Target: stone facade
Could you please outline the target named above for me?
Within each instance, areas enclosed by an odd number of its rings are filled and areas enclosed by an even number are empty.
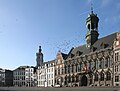
[[[59,51],[57,54],[55,62],[55,85],[59,84],[60,85],[64,85],[64,62],[67,56],[66,54],[62,53]]]
[[[86,37],[86,44],[84,44],[74,48],[71,48],[70,52],[67,54],[65,54],[60,51],[57,54],[55,61],[55,66],[54,64],[55,72],[55,85],[60,84],[58,85],[65,86],[71,86],[69,87],[78,86],[119,86],[120,84],[119,80],[120,78],[120,64],[119,60],[120,56],[120,32],[117,32],[106,36],[101,38],[98,38],[99,35],[98,30],[98,25],[99,19],[97,15],[98,14],[93,13],[93,11],[91,11],[86,20],[86,26],[87,30]],[[47,78],[48,80],[48,76],[45,76],[45,82]],[[42,68],[45,69],[45,75],[46,73],[46,67]]]
[[[114,48],[114,70],[113,68],[114,74],[114,86],[120,86],[120,80],[119,82],[120,78],[120,33],[117,33],[117,36],[114,42],[114,46],[113,44]]]
[[[63,74],[58,74],[59,73],[60,68],[60,64],[56,63],[60,61],[58,60],[60,59],[56,58],[55,70],[56,69],[58,70],[54,72],[58,75],[55,74],[55,81],[57,77],[58,78],[62,78],[63,79],[62,82],[58,82],[62,80],[60,79],[58,79],[57,83],[62,85],[65,86],[113,86],[114,84],[118,84],[118,82],[114,83],[114,81],[119,81],[119,77],[118,75],[119,71],[119,67],[118,66],[114,66],[114,60],[116,59],[113,57],[117,55],[117,61],[118,59],[117,65],[119,61],[119,53],[118,55],[116,53],[119,48],[113,47],[113,45],[117,36],[120,33],[118,32],[114,33],[106,36],[102,38],[98,38],[99,33],[98,32],[98,23],[99,19],[97,16],[97,14],[94,14],[92,10],[91,14],[89,14],[86,20],[86,26],[87,30],[86,39],[87,44],[82,45],[71,49],[67,56],[67,57],[61,65],[64,65]],[[116,73],[114,73],[115,71]],[[118,45],[118,42],[117,43]],[[115,48],[117,49],[114,49]],[[116,75],[117,74],[117,77]]]

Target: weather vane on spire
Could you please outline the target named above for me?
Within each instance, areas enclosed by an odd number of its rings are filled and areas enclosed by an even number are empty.
[[[91,12],[93,15],[93,5],[91,1]]]

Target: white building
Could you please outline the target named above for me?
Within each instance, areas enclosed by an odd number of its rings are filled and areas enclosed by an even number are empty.
[[[55,79],[54,76],[54,64],[55,60],[51,60],[53,61],[44,62],[42,66],[38,67],[37,74],[37,76],[38,80],[37,78],[38,84],[37,86],[40,87],[49,87],[54,86],[55,81],[53,80]]]
[[[40,66],[39,66],[37,70],[37,86],[40,87],[45,87],[45,73],[46,75],[45,70],[45,65],[44,64]]]
[[[28,66],[30,67],[25,68],[25,83],[27,87],[31,87],[36,86],[37,82],[36,84],[36,68],[32,66]]]
[[[24,86],[25,86],[25,68],[29,66],[21,66],[17,68],[18,69],[13,70],[13,85],[16,86],[21,86],[19,87]]]
[[[54,86],[55,81],[53,80],[55,79],[54,75],[55,71],[54,73],[55,69],[54,68],[55,60],[51,60],[53,61],[49,61],[45,64],[46,74],[46,85],[50,87],[50,86]]]

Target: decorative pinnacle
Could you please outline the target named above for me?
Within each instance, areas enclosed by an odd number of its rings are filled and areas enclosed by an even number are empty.
[[[40,54],[42,50],[41,47],[42,46],[39,46],[39,50]]]

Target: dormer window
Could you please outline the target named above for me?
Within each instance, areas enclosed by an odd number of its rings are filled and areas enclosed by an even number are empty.
[[[71,58],[75,57],[74,56],[74,54],[71,54]]]
[[[92,47],[91,50],[93,52],[97,50],[97,47]]]
[[[83,52],[77,51],[76,54],[76,56],[80,56],[82,53]]]
[[[100,46],[102,48],[107,48],[109,45],[110,44],[104,43],[102,42]]]

